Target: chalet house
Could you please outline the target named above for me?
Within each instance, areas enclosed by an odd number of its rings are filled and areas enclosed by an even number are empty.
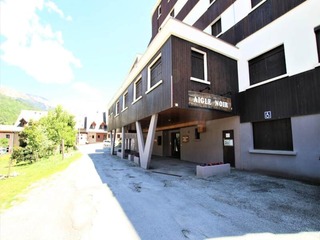
[[[109,105],[108,114],[108,129],[114,134],[118,128],[122,133],[122,150],[131,149],[133,141],[140,156],[140,164],[144,169],[149,167],[152,155],[167,156],[198,163],[220,162],[229,163],[235,168],[273,173],[282,176],[290,176],[302,179],[320,180],[320,29],[320,0],[162,0],[157,0],[152,13],[152,34],[150,43],[146,51],[134,64],[123,85],[117,92]]]
[[[107,139],[107,124],[106,113],[104,112],[97,112],[97,113],[89,115],[85,117],[78,118],[76,126],[78,131],[78,133],[77,140],[79,144],[87,144],[92,143],[103,142],[103,140]]]
[[[47,112],[45,111],[26,110],[22,110],[17,119],[14,125],[0,125],[0,138],[7,138],[9,141],[9,152],[13,152],[13,147],[19,146],[19,133],[23,131],[24,127],[32,120],[34,121],[38,121],[41,117],[47,116]]]

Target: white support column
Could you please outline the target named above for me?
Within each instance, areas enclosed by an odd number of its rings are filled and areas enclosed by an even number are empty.
[[[155,115],[152,115],[150,123],[146,141],[145,145],[144,142],[142,130],[140,122],[136,122],[137,136],[139,152],[140,162],[140,166],[145,169],[148,169],[150,164],[152,151],[153,147],[154,139],[157,123],[158,118],[158,114],[153,114]]]
[[[111,149],[110,154],[113,155],[114,155],[114,151],[115,143],[116,130],[111,130],[111,137],[110,135],[111,139]]]
[[[121,158],[124,159],[125,157],[125,139],[126,141],[125,136],[125,129],[126,128],[122,127],[122,131],[121,138],[122,142],[121,143]]]

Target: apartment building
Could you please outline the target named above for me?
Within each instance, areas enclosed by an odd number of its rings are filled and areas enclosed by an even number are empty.
[[[115,133],[118,128],[122,133],[123,151],[133,149],[139,152],[141,167],[148,168],[153,155],[173,157],[198,163],[221,162],[230,163],[234,168],[268,172],[282,176],[287,176],[304,179],[320,180],[320,5],[320,1],[313,0],[158,0],[152,12],[152,34],[150,43],[144,54],[135,61],[121,88],[117,92],[109,105],[108,114],[108,130]]]

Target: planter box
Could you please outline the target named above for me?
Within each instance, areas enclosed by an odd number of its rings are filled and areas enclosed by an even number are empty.
[[[121,158],[122,156],[121,152],[117,152],[117,156]]]
[[[217,165],[211,166],[203,166],[197,165],[196,168],[196,173],[197,177],[208,177],[218,175],[225,175],[230,174],[230,164],[228,163],[226,164]]]
[[[138,165],[140,165],[140,158],[135,156],[134,157],[134,162]]]

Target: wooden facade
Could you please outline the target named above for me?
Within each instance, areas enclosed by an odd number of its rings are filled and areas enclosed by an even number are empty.
[[[109,105],[109,130],[122,129],[122,132],[139,135],[139,141],[143,143],[142,128],[145,134],[152,133],[147,139],[159,143],[154,148],[151,143],[148,155],[153,147],[154,154],[172,157],[178,157],[183,160],[199,162],[212,160],[229,162],[237,168],[274,172],[280,174],[320,180],[319,173],[320,169],[319,154],[315,149],[319,148],[320,94],[320,29],[319,0],[206,0],[158,0],[152,15],[152,37],[146,52],[135,64],[121,88]],[[221,99],[221,108],[214,108],[210,105],[213,99]],[[222,145],[224,139],[233,144],[231,149],[229,145]],[[150,122],[153,122],[153,130],[148,128]],[[192,99],[199,102],[189,104]],[[176,152],[172,151],[172,146],[176,146]],[[305,144],[306,138],[310,143]]]
[[[241,122],[250,122],[263,121],[265,120],[264,113],[266,111],[272,111],[272,119],[276,119],[289,118],[295,116],[307,115],[320,113],[320,66],[315,69],[290,77],[286,77],[260,87],[253,88],[241,93],[239,101],[241,116]]]
[[[184,122],[189,122],[211,120],[217,118],[235,115],[237,111],[237,105],[233,103],[233,108],[231,113],[223,113],[207,110],[203,110],[203,119],[199,119],[199,109],[191,109],[192,113],[186,113],[186,110],[190,109],[189,104],[188,91],[202,91],[213,94],[226,96],[230,97],[232,102],[236,103],[236,99],[238,91],[237,76],[237,64],[236,60],[230,58],[192,43],[188,42],[177,37],[171,36],[145,67],[137,77],[121,95],[121,97],[113,105],[109,110],[109,129],[118,128],[124,125],[128,125],[138,120],[145,119],[155,113],[163,113],[159,119],[158,127],[163,127],[169,124],[165,119],[170,119],[170,124],[181,124]],[[207,54],[208,68],[208,85],[190,80],[191,74],[191,48],[199,49]],[[161,71],[162,83],[152,91],[148,92],[148,69],[155,58],[161,54]],[[140,77],[142,81],[142,98],[135,102],[133,96],[135,83]],[[129,103],[126,109],[122,109],[123,97],[125,93]],[[116,115],[117,103],[120,107],[119,114]]]
[[[253,11],[246,17],[236,24],[231,28],[220,36],[221,39],[226,41],[234,45],[253,34],[264,27],[277,19],[296,7],[307,0],[292,0],[286,1],[272,0],[268,0],[261,5]]]

